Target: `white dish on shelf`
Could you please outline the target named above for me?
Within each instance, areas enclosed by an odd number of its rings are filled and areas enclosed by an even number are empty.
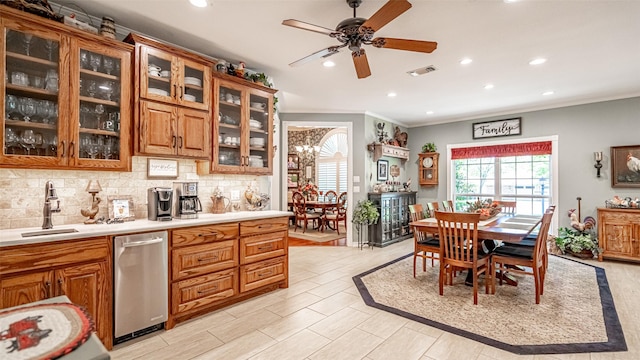
[[[262,123],[260,121],[251,119],[250,118],[249,125],[252,128],[261,129],[262,127]]]
[[[251,102],[250,105],[252,108],[256,108],[259,109],[264,110],[266,106],[265,105],[264,103],[256,102]]]
[[[196,101],[196,97],[195,95],[185,94],[184,93],[184,98],[185,100],[194,102]]]
[[[262,147],[265,145],[265,139],[261,138],[251,138],[250,141],[250,145]]]
[[[202,82],[200,79],[193,77],[185,77],[184,79],[184,83],[187,84],[198,86],[202,86]]]
[[[153,88],[148,88],[148,93],[153,94],[164,96],[169,96],[169,93],[166,91],[161,89]]]

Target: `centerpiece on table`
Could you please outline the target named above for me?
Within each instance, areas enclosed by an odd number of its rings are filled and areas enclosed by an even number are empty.
[[[299,187],[298,190],[300,192],[304,195],[307,200],[318,200],[314,197],[316,197],[318,193],[318,187],[312,182],[310,181],[305,184]]]
[[[486,220],[495,216],[499,214],[501,210],[500,206],[491,199],[489,198],[482,200],[478,197],[477,200],[473,202],[467,202],[468,208],[467,206],[466,212],[473,213],[480,213],[480,220]]]

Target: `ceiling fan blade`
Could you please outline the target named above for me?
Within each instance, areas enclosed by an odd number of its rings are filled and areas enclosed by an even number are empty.
[[[406,0],[390,0],[384,5],[366,21],[362,24],[360,28],[362,32],[371,34],[384,26],[406,11],[413,6]]]
[[[324,34],[331,36],[332,34],[337,33],[335,30],[308,23],[293,19],[287,19],[282,22],[283,25],[319,33]]]
[[[353,60],[357,75],[359,79],[365,78],[371,75],[371,73],[369,65],[366,54],[364,49],[360,49],[352,52]]]
[[[433,52],[437,47],[437,42],[404,39],[390,38],[379,37],[372,40],[371,44],[375,47],[382,48],[403,50],[410,51],[429,53]]]
[[[289,64],[289,65],[294,67],[299,66],[316,59],[325,57],[325,58],[335,54],[339,52],[339,49],[343,46],[332,46],[321,50],[300,59]]]

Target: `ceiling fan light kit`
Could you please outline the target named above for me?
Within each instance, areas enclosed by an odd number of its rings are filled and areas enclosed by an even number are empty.
[[[282,24],[288,26],[327,35],[338,40],[342,44],[323,49],[289,64],[291,66],[298,66],[319,58],[325,58],[335,54],[342,48],[347,47],[352,51],[352,56],[358,79],[366,78],[371,75],[366,53],[361,45],[371,45],[375,47],[427,53],[433,52],[437,47],[437,42],[417,40],[390,38],[381,37],[373,38],[374,33],[412,7],[411,3],[406,0],[390,0],[386,3],[368,19],[356,17],[356,9],[361,4],[363,0],[346,0],[347,4],[353,9],[353,17],[341,21],[334,30],[293,19],[284,20]]]

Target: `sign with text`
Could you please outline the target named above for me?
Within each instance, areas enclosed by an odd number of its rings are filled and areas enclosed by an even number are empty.
[[[147,177],[149,179],[174,179],[178,177],[178,161],[171,159],[160,159],[148,158]]]
[[[475,123],[473,125],[473,139],[496,137],[519,135],[521,134],[521,118],[512,118],[508,119],[487,122]]]

